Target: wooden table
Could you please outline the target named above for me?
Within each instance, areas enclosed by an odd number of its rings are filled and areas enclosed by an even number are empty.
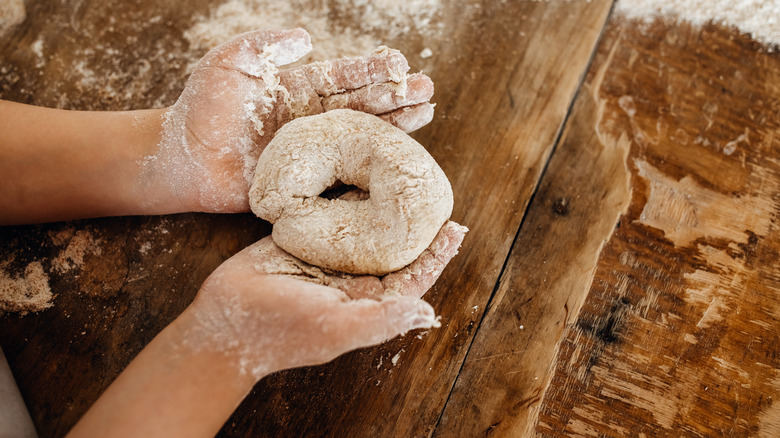
[[[389,41],[419,63],[422,47],[432,47],[431,74],[436,84],[437,117],[414,137],[428,148],[452,181],[455,196],[453,219],[471,228],[459,254],[426,298],[442,317],[443,327],[345,355],[326,365],[277,373],[261,381],[225,425],[220,436],[518,436],[780,436],[780,329],[780,57],[731,28],[630,22],[611,12],[612,1],[510,2],[467,0],[445,2],[436,17],[446,30],[431,41],[409,33]],[[41,436],[62,436],[137,353],[190,303],[204,278],[227,257],[269,233],[271,226],[249,215],[184,214],[166,217],[129,217],[3,228],[0,255],[8,275],[21,275],[29,262],[42,262],[56,296],[53,307],[37,314],[0,316],[0,341]],[[0,98],[48,106],[111,110],[173,104],[184,83],[188,51],[182,34],[199,14],[208,14],[209,2],[105,2],[93,0],[64,5],[53,1],[28,2],[28,19],[0,40]],[[75,238],[88,243],[78,259],[61,259]],[[125,75],[83,74],[98,65]]]

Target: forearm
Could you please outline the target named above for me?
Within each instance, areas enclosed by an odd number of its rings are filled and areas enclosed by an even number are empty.
[[[68,437],[175,437],[179,436],[196,437],[209,437],[214,436],[255,383],[256,379],[238,369],[236,360],[227,352],[208,349],[196,343],[188,342],[195,320],[190,311],[186,311],[158,335],[132,362],[111,385],[71,431]]]
[[[154,213],[154,195],[145,188],[150,186],[142,177],[143,158],[154,153],[158,147],[164,110],[149,110],[126,112],[95,112],[58,110],[0,101],[0,220],[0,224],[33,223],[91,217]]]

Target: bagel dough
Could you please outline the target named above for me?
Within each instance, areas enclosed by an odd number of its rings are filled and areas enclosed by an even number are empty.
[[[317,115],[299,118],[288,123],[281,128],[260,156],[250,194],[250,205],[256,215],[274,224],[272,234],[274,242],[289,253],[313,265],[347,273],[381,275],[398,270],[415,260],[430,244],[451,213],[453,205],[452,188],[441,168],[423,147],[401,130],[373,115],[346,109],[338,109]],[[338,181],[356,186],[370,193],[367,200],[326,199],[318,195]]]

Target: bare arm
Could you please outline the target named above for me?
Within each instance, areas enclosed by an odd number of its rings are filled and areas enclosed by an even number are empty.
[[[413,329],[438,325],[432,308],[420,298],[433,284],[455,254],[465,234],[465,228],[451,222],[446,224],[423,255],[405,269],[381,278],[326,273],[297,259],[275,246],[269,237],[247,248],[224,263],[207,279],[191,306],[152,341],[131,363],[70,432],[69,437],[138,437],[213,436],[257,381],[278,370],[323,363],[351,350],[376,344]]]
[[[163,110],[124,112],[86,112],[49,109],[0,100],[0,184],[3,194],[0,198],[0,225],[50,221],[89,217],[155,213],[144,209],[144,200],[149,194],[145,193],[139,179],[143,157],[152,153],[160,142],[160,129]]]
[[[281,71],[276,67],[295,61],[312,48],[308,34],[300,29],[286,31],[261,31],[244,34],[208,53],[197,65],[177,103],[167,109],[125,112],[84,112],[49,109],[0,101],[0,225],[51,221],[103,216],[174,213],[192,211],[232,213],[249,211],[248,191],[258,156],[280,126],[294,118],[319,113],[332,108],[350,108],[373,113],[409,132],[431,121],[433,83],[422,74],[406,76],[409,66],[400,52],[384,49],[362,58],[339,59]]]
[[[251,388],[255,382],[253,375],[240,373],[236,366],[236,359],[231,352],[202,349],[187,344],[188,333],[198,324],[191,310],[187,310],[153,339],[109,387],[67,436],[74,437],[213,437]]]

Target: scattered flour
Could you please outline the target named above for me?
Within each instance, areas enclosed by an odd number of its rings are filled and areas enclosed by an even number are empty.
[[[52,261],[52,268],[60,273],[65,273],[73,269],[81,266],[84,262],[84,257],[88,254],[100,255],[102,251],[99,245],[100,240],[94,238],[90,232],[86,230],[80,230],[74,233],[72,229],[66,229],[51,236],[52,242],[61,245],[67,241],[67,247],[62,251]],[[68,232],[72,235],[67,236]]]
[[[396,353],[391,360],[392,365],[395,366],[396,366],[400,358],[401,353],[404,351],[403,349]]]
[[[143,255],[147,255],[151,249],[153,247],[152,246],[151,242],[146,242],[142,243],[139,247],[139,252]]]
[[[62,248],[51,260],[50,270],[46,271],[41,261],[33,261],[26,266],[22,274],[11,272],[9,266],[15,259],[14,254],[0,262],[0,314],[7,312],[19,312],[22,316],[28,312],[36,312],[51,307],[53,296],[49,282],[49,273],[65,274],[83,265],[85,256],[90,254],[99,255],[103,252],[100,244],[101,240],[96,238],[89,230],[76,230],[72,225],[57,231],[50,231],[48,235],[51,245]]]
[[[72,15],[61,17],[51,25],[61,26],[75,48],[68,52],[59,51],[48,41],[39,37],[30,44],[28,65],[1,65],[0,98],[11,96],[18,101],[24,95],[39,105],[78,110],[128,110],[142,108],[163,108],[175,102],[195,64],[208,50],[240,33],[261,28],[272,29],[301,27],[309,31],[314,44],[313,51],[299,62],[367,55],[380,45],[391,45],[398,36],[430,38],[444,31],[439,16],[441,0],[290,0],[281,2],[273,0],[227,0],[215,6],[206,14],[197,16],[183,35],[164,31],[165,25],[175,26],[161,15],[137,10],[133,7],[117,8],[105,20],[96,20],[88,14],[83,16],[83,7],[71,7]],[[0,34],[26,19],[23,0],[0,0]],[[38,80],[44,68],[63,70],[63,80],[49,83]],[[148,42],[148,33],[157,36]]]
[[[43,310],[52,306],[51,301],[53,297],[49,284],[49,279],[45,272],[41,263],[37,261],[28,264],[22,276],[10,276],[5,269],[9,261],[5,261],[0,267],[0,313],[7,312],[20,312],[21,316],[29,312],[35,312]]]
[[[35,67],[39,69],[45,66],[46,62],[43,51],[44,42],[42,37],[39,37],[30,47],[32,51],[36,56],[36,62]]]
[[[39,37],[35,42],[31,44],[31,49],[35,55],[39,58],[43,58],[43,41],[42,37]]]
[[[678,0],[674,1],[664,0],[619,0],[616,6],[617,12],[631,19],[643,19],[649,21],[659,16],[671,16],[691,23],[698,26],[711,22],[727,26],[733,26],[744,32],[751,34],[756,40],[765,44],[774,45],[780,44],[780,1],[776,0]]]
[[[26,18],[26,12],[23,0],[2,0],[0,3],[0,35],[2,35],[8,30],[23,22]]]
[[[440,30],[434,19],[439,9],[439,0],[413,0],[401,2],[394,0],[352,0],[310,1],[294,0],[282,2],[270,0],[229,0],[212,11],[209,17],[201,17],[184,35],[193,49],[204,52],[240,33],[261,28],[278,29],[301,27],[307,30],[312,37],[313,51],[300,61],[304,63],[340,57],[365,55],[388,39],[412,32],[429,35]]]

